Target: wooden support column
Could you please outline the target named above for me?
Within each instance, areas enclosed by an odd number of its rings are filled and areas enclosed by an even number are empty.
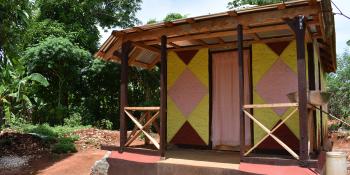
[[[161,157],[165,157],[166,143],[166,131],[167,125],[166,127],[167,119],[167,37],[163,35],[162,37],[161,35],[161,61],[160,66],[161,64],[160,71],[160,153]]]
[[[131,50],[131,41],[130,43],[129,41],[122,44],[122,49],[121,68],[121,76],[120,81],[121,79],[120,88],[120,150],[118,151],[122,152],[124,151],[127,138],[127,134],[126,115],[124,111],[124,106],[125,108],[128,104],[127,88],[128,82],[128,56]]]
[[[299,118],[300,140],[300,158],[302,165],[306,165],[302,162],[309,160],[308,131],[308,124],[307,93],[307,88],[306,71],[305,48],[305,27],[306,29],[305,20],[305,16],[298,16],[293,19],[286,20],[287,23],[291,28],[294,32],[296,37],[297,57],[298,82],[298,92],[299,114]]]
[[[244,82],[243,57],[243,28],[241,24],[238,24],[237,27],[237,43],[239,70],[239,98],[240,118],[240,157],[242,161],[242,159],[244,155],[245,147],[245,119],[243,111],[244,95]]]

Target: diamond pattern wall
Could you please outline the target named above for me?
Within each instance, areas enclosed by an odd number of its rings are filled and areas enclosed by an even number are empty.
[[[168,117],[168,125],[167,138],[168,142],[175,144],[204,145],[208,145],[209,141],[209,98],[208,83],[209,79],[208,72],[208,49],[202,49],[198,50],[177,52],[168,52],[168,78],[167,76],[168,83],[168,109],[167,113]],[[195,140],[195,142],[191,142],[191,140]]]
[[[268,103],[280,103],[289,102],[287,95],[288,93],[297,91],[297,81],[296,48],[296,43],[294,40],[289,43],[277,43],[269,44],[259,43],[253,44],[252,49],[253,56],[252,61],[253,89],[253,101],[255,104]],[[270,129],[274,126],[291,112],[292,108],[277,108],[273,109],[266,108],[262,109],[254,109],[254,116],[268,128]],[[283,132],[290,132],[299,139],[299,121],[298,112],[285,122],[288,129]],[[266,133],[258,126],[254,123],[254,143],[259,142]]]

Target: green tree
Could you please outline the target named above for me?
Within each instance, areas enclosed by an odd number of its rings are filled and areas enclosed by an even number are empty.
[[[146,23],[149,24],[154,24],[158,22],[168,22],[173,21],[179,19],[186,18],[189,16],[187,15],[183,15],[179,13],[170,13],[168,14],[167,14],[165,18],[161,21],[157,21],[156,18],[151,19]]]
[[[287,0],[232,0],[228,3],[227,7],[230,9],[232,9],[245,5],[264,5],[276,3],[283,2]]]
[[[328,91],[332,94],[332,96],[329,103],[329,111],[336,116],[340,117],[345,120],[350,121],[350,99],[350,56],[348,52],[344,52],[341,56],[338,56],[337,61],[337,72],[335,73],[330,74],[327,78]]]
[[[38,0],[36,3],[39,10],[38,20],[40,21],[48,19],[64,24],[67,31],[75,33],[76,37],[74,43],[78,43],[83,48],[87,49],[92,53],[96,52],[99,38],[99,32],[97,26],[101,26],[102,28],[121,27],[123,28],[133,26],[134,24],[139,22],[135,16],[136,11],[140,9],[141,0],[120,0],[116,1],[112,0],[82,0],[78,1],[66,0]]]
[[[25,30],[31,13],[31,1],[27,0],[0,0],[0,69],[10,64],[10,65],[17,62],[16,58],[18,58],[18,49],[22,39],[22,34]]]
[[[45,120],[49,120],[52,122],[63,122],[63,118],[68,116],[67,111],[69,104],[69,99],[75,92],[76,83],[80,81],[81,71],[91,59],[91,54],[83,49],[71,43],[68,39],[60,37],[49,37],[37,45],[32,47],[27,50],[24,57],[24,61],[27,69],[27,73],[40,73],[48,79],[50,86],[46,88],[39,88],[32,92],[36,95],[47,105],[43,110],[46,112],[47,116],[53,116],[52,120],[48,118]]]

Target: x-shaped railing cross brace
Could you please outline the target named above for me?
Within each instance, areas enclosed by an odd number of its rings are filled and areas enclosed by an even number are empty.
[[[124,145],[127,146],[129,145],[142,133],[154,144],[157,149],[160,149],[160,146],[158,142],[148,133],[144,130],[146,128],[152,124],[157,118],[159,115],[159,111],[157,111],[143,126],[140,122],[145,118],[146,114],[142,115],[139,121],[129,112],[125,109],[124,110],[124,111],[130,119],[134,122],[136,126],[139,130],[138,130],[135,132],[133,131],[130,136],[126,144]]]
[[[273,132],[274,132],[292,116],[298,109],[299,108],[296,108],[286,117],[277,125],[271,130],[270,130],[266,127],[253,116],[248,112],[244,109],[243,110],[244,113],[267,133],[264,137],[244,154],[244,156],[246,156],[257,147],[265,140],[270,136],[287,151],[295,158],[299,160],[299,156],[288,146],[286,144],[273,134]]]

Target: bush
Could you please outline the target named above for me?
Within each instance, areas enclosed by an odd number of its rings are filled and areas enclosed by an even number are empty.
[[[53,127],[46,123],[44,124],[37,125],[29,124],[19,124],[15,126],[16,130],[22,132],[27,133],[31,133],[39,135],[42,138],[49,143],[55,143],[52,147],[52,152],[57,153],[70,153],[78,151],[76,150],[74,142],[78,140],[79,136],[69,134],[77,130],[92,127],[90,126],[70,126],[66,125],[62,126],[55,126]]]
[[[59,142],[55,144],[52,149],[52,152],[59,154],[66,153],[72,153],[77,152],[76,148],[75,147],[74,142]]]
[[[100,129],[106,129],[111,130],[113,126],[113,123],[107,119],[103,119],[97,122],[97,127]]]
[[[73,113],[69,118],[65,118],[64,121],[64,125],[67,126],[74,127],[83,125],[82,124],[82,118],[80,114],[81,113]]]

